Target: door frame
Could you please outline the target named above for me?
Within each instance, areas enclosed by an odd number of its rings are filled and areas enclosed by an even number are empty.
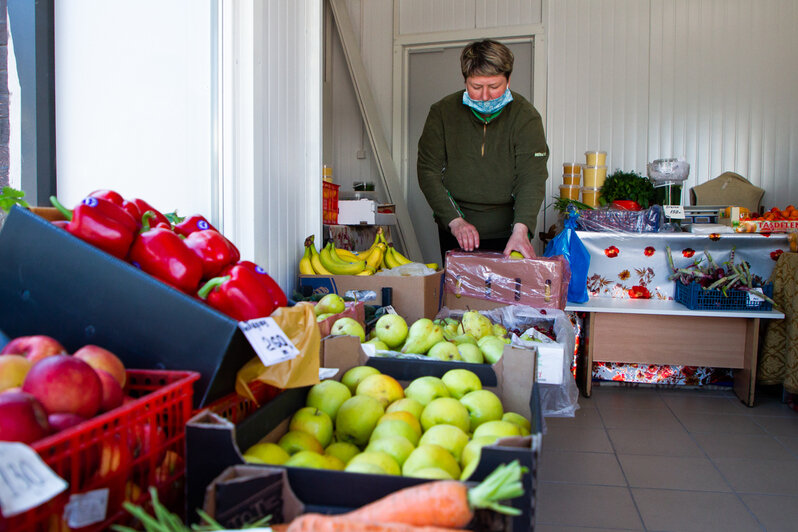
[[[540,114],[545,129],[546,121],[547,56],[544,28],[542,24],[534,24],[508,27],[487,28],[403,35],[398,35],[394,27],[393,52],[392,129],[392,153],[402,185],[404,197],[408,198],[410,170],[408,166],[409,150],[407,139],[408,132],[409,54],[414,51],[458,44],[464,45],[472,41],[484,39],[493,39],[508,43],[521,43],[528,42],[533,44],[533,80],[532,103]],[[546,230],[546,212],[545,204],[538,215],[537,230]],[[533,241],[539,239],[535,233]]]

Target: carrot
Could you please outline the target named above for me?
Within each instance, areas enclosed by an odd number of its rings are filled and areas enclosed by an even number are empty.
[[[516,460],[509,464],[503,464],[498,467],[480,484],[470,489],[462,482],[446,480],[430,482],[402,489],[351,512],[342,515],[346,518],[366,523],[403,523],[415,526],[428,526],[458,528],[465,528],[473,517],[473,510],[477,508],[489,508],[501,513],[518,516],[522,511],[513,507],[500,505],[498,501],[514,498],[522,495],[524,491],[521,482],[521,476],[525,469]]]
[[[433,526],[423,526],[419,527],[402,523],[378,522],[364,522],[348,518],[344,515],[325,515],[313,513],[307,513],[293,520],[286,532],[458,532],[458,529],[444,528]],[[468,532],[464,529],[459,532]]]

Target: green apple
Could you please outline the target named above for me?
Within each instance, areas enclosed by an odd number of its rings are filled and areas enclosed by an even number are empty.
[[[377,423],[379,424],[392,419],[397,419],[405,422],[411,426],[418,435],[420,437],[422,433],[422,428],[419,419],[410,412],[400,410],[391,412],[386,410],[386,412]]]
[[[390,348],[395,348],[399,346],[404,342],[408,335],[408,326],[404,318],[397,314],[389,314],[382,315],[375,324],[375,333],[378,339],[385,343]]]
[[[343,317],[334,322],[330,332],[331,335],[355,336],[359,338],[361,342],[365,342],[365,331],[362,325],[356,320],[350,317]]]
[[[275,443],[267,442],[262,442],[254,445],[247,449],[244,454],[244,459],[249,462],[251,458],[257,459],[259,463],[278,465],[285,463],[289,459],[290,455],[281,447]]]
[[[461,358],[464,362],[473,363],[484,363],[484,357],[481,350],[476,344],[466,343],[458,344],[458,350]]]
[[[491,435],[492,436],[482,436],[471,439],[464,447],[461,454],[460,461],[461,466],[464,468],[469,465],[473,461],[479,461],[482,447],[493,443],[499,438]]]
[[[446,386],[452,398],[459,399],[469,392],[482,389],[482,384],[480,378],[473,372],[466,369],[457,368],[448,371],[440,378]]]
[[[486,422],[490,421],[501,420],[504,413],[501,401],[496,394],[488,390],[474,390],[460,398],[460,402],[468,410],[470,419],[470,431],[473,432],[477,427]]]
[[[319,443],[324,447],[332,441],[333,431],[333,423],[331,418],[326,413],[319,409],[314,407],[303,407],[296,412],[292,417],[289,424],[289,431],[302,431],[314,436]]]
[[[475,310],[471,310],[464,313],[461,321],[464,333],[469,334],[478,340],[487,335],[491,334],[492,330],[492,322],[486,317]]]
[[[360,463],[369,463],[380,467],[387,475],[401,475],[401,469],[395,459],[389,454],[383,451],[375,450],[370,451],[365,451],[360,453],[351,459],[347,466]]]
[[[456,399],[449,397],[440,397],[431,401],[423,410],[420,420],[424,431],[429,430],[432,426],[440,424],[448,424],[456,426],[465,432],[469,432],[470,422],[469,413],[465,406]]]
[[[422,405],[425,406],[435,398],[446,397],[450,397],[448,389],[440,378],[432,376],[423,376],[415,379],[405,388],[405,396],[415,400]]]
[[[324,296],[314,305],[314,312],[317,316],[323,314],[331,314],[329,315],[337,314],[345,310],[345,302],[342,297],[337,294],[332,293]]]
[[[474,460],[462,468],[461,476],[459,480],[465,482],[463,481],[467,481],[474,472],[479,464],[479,460]]]
[[[410,413],[417,419],[419,419],[424,406],[415,399],[409,397],[405,397],[390,404],[386,409],[386,413],[391,413],[397,411],[405,411]]]
[[[405,421],[398,419],[388,419],[376,425],[370,437],[370,442],[384,437],[397,436],[405,438],[414,446],[418,445],[419,435],[413,427]]]
[[[384,413],[384,406],[376,399],[367,395],[355,395],[343,403],[337,413],[335,421],[335,433],[337,441],[346,441],[354,444],[361,448],[366,444],[379,419]]]
[[[521,431],[519,427],[511,422],[498,420],[484,422],[477,427],[473,434],[473,438],[478,438],[482,436],[495,436],[499,438],[506,437],[519,436],[521,435]]]
[[[400,467],[401,467],[409,455],[416,448],[413,444],[405,438],[400,436],[385,436],[380,438],[371,440],[365,450],[368,451],[382,451],[392,456]]]
[[[433,444],[441,446],[451,453],[459,463],[463,449],[469,440],[468,435],[461,429],[455,426],[446,424],[439,424],[431,427],[424,433],[419,441],[419,445],[429,444]]]
[[[325,454],[323,457],[325,464],[325,469],[336,470],[345,470],[345,462],[335,455]]]
[[[314,407],[326,413],[331,419],[335,419],[336,414],[341,405],[352,395],[348,387],[344,384],[334,380],[325,380],[312,386],[308,393],[306,400],[306,406]]]
[[[502,339],[494,336],[490,336],[482,339],[479,345],[480,350],[481,350],[485,360],[490,364],[495,364],[502,357],[505,343]]]
[[[435,344],[428,350],[427,355],[430,358],[440,360],[449,361],[453,360],[457,361],[462,360],[457,347],[454,343],[444,340]]]
[[[278,443],[290,456],[300,451],[307,450],[314,451],[320,454],[323,454],[323,447],[314,436],[306,432],[300,431],[288,431],[279,439]]]
[[[378,338],[374,337],[363,343],[366,344],[374,345],[376,350],[381,350],[386,351],[390,349],[389,346],[382,341]]]
[[[362,462],[358,462],[354,463],[350,461],[345,467],[344,471],[349,472],[361,473],[368,474],[378,474],[382,475],[387,474],[382,468],[377,465],[372,463]]]
[[[295,467],[301,467],[317,469],[327,469],[327,462],[322,454],[313,451],[309,451],[300,451],[292,455],[283,465]]]
[[[366,376],[378,374],[381,372],[374,367],[362,365],[364,366],[356,366],[345,372],[340,381],[345,385],[346,385],[352,395],[356,393],[357,386]]]
[[[419,470],[431,467],[436,467],[444,470],[454,479],[459,478],[461,472],[459,465],[449,451],[435,444],[425,444],[417,447],[408,457],[404,463],[402,469],[403,476],[414,476],[415,472]]]
[[[529,435],[531,432],[531,422],[524,417],[520,414],[513,412],[505,412],[503,416],[502,415],[502,420],[510,422],[516,424],[521,430],[521,435]]]
[[[426,467],[417,470],[413,472],[412,476],[416,478],[421,478],[435,480],[455,480],[447,471],[437,467]]]
[[[400,383],[392,376],[381,374],[370,375],[361,380],[356,389],[356,395],[368,395],[376,399],[381,402],[383,407],[387,407],[391,403],[404,397],[404,391]]]
[[[325,448],[325,455],[333,456],[338,458],[345,464],[354,456],[360,452],[359,448],[353,444],[348,442],[333,442]]]

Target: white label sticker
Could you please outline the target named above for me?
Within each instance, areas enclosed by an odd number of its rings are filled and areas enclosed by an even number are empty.
[[[14,442],[0,442],[0,509],[5,516],[9,517],[19,514],[36,507],[50,500],[68,487],[68,483],[54,473],[32,448],[22,443]]]
[[[393,307],[392,305],[388,305],[382,308],[386,314],[397,314],[397,313]]]
[[[748,303],[751,304],[757,304],[765,301],[764,298],[756,294],[749,291],[747,294]]]
[[[537,382],[541,383],[561,385],[563,381],[563,369],[565,344],[553,343],[548,344],[540,344],[535,346],[538,352],[537,363]]]
[[[109,488],[103,488],[83,493],[71,495],[69,502],[65,505],[64,512],[64,518],[70,528],[79,528],[104,521],[107,516],[107,509]]]
[[[670,218],[679,219],[684,219],[685,215],[683,206],[679,205],[664,205],[663,208],[666,217]]]
[[[339,372],[339,368],[319,368],[319,380],[323,380],[333,378]]]
[[[264,365],[268,367],[294,358],[299,355],[299,351],[272,318],[259,318],[239,323],[239,327],[242,331]]]

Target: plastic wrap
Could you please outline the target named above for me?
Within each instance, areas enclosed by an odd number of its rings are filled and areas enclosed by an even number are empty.
[[[594,209],[585,209],[581,211],[577,222],[579,229],[587,231],[599,231],[603,232],[612,231],[639,233],[659,232],[663,225],[664,216],[661,205],[654,205],[646,209],[635,211],[624,210],[611,207],[605,207]]]
[[[374,276],[424,276],[436,273],[436,270],[432,269],[421,263],[413,262],[388,269],[381,270],[375,273]]]
[[[457,297],[469,297],[498,303],[527,305],[536,308],[551,308],[564,309],[567,301],[568,289],[571,273],[567,261],[561,256],[546,258],[524,259],[505,258],[501,252],[485,252],[473,253],[458,251],[448,251],[446,257],[444,291]]]
[[[538,383],[542,414],[546,417],[573,417],[578,407],[578,391],[574,377],[571,372],[576,336],[575,330],[568,316],[563,311],[556,309],[538,309],[522,305],[510,305],[480,312],[494,322],[500,323],[509,331],[513,331],[512,344],[520,347],[535,348],[538,342],[521,340],[518,332],[523,333],[536,325],[552,325],[557,342],[564,345],[562,368],[563,375],[562,384],[557,385]],[[450,316],[461,317],[466,310],[443,308],[435,318],[444,318]]]

